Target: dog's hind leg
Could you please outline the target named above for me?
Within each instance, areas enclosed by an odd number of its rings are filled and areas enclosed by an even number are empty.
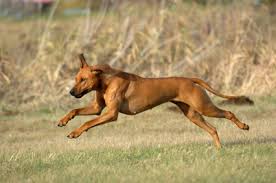
[[[249,126],[239,121],[233,113],[229,111],[223,110],[215,106],[208,95],[207,94],[202,88],[198,86],[194,86],[193,88],[193,92],[191,92],[188,99],[186,103],[188,103],[194,110],[203,115],[208,117],[225,118],[232,121],[238,128],[245,130],[249,130]],[[181,100],[182,101],[186,101],[184,100],[180,98]]]
[[[177,105],[188,119],[195,124],[209,133],[213,138],[215,144],[217,148],[221,148],[221,144],[217,132],[216,128],[204,120],[204,118],[199,113],[194,110],[188,105],[184,103],[180,102],[172,102]]]
[[[206,116],[211,117],[221,118],[225,118],[231,121],[239,128],[243,130],[249,130],[249,126],[247,124],[243,123],[230,111],[228,111],[220,109],[214,105],[213,106],[209,106],[205,108],[203,106],[201,113]]]

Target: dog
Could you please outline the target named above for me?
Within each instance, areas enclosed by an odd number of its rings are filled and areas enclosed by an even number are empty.
[[[239,128],[243,130],[250,130],[247,124],[240,122],[232,112],[221,109],[214,105],[207,94],[205,89],[218,96],[229,99],[237,98],[237,96],[229,96],[221,94],[216,91],[201,79],[193,78],[176,77],[154,78],[146,78],[119,70],[113,68],[106,64],[90,66],[87,63],[83,54],[79,54],[81,66],[75,78],[75,84],[69,93],[74,97],[79,98],[92,91],[96,91],[96,95],[92,105],[82,108],[75,109],[71,111],[59,121],[58,126],[61,127],[66,125],[68,121],[79,115],[99,115],[99,116],[85,123],[81,126],[70,133],[67,138],[78,138],[84,132],[89,130],[90,128],[110,122],[116,121],[119,113],[130,115],[135,115],[166,102],[170,102],[176,105],[190,121],[206,131],[211,135],[217,148],[221,148],[221,145],[216,128],[207,122],[202,116],[221,118],[225,118],[231,121]],[[106,111],[103,115],[101,113],[105,107]]]

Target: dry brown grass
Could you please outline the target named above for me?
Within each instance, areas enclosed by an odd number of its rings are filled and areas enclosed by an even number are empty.
[[[193,3],[183,3],[177,0],[175,4],[150,6],[142,4],[124,4],[119,7],[107,9],[104,4],[98,13],[91,12],[86,17],[62,18],[55,18],[55,7],[48,19],[38,19],[19,22],[0,20],[0,100],[5,109],[9,104],[13,109],[15,105],[21,108],[43,104],[59,107],[73,103],[68,96],[68,90],[72,86],[74,75],[78,67],[78,63],[75,58],[77,53],[84,52],[88,59],[90,64],[101,63],[107,63],[119,68],[145,76],[157,77],[174,75],[199,77],[211,83],[213,87],[227,94],[268,95],[276,91],[276,49],[275,40],[276,30],[275,15],[271,14],[266,6],[255,7],[247,1],[237,2],[225,6],[219,4],[203,6]]]

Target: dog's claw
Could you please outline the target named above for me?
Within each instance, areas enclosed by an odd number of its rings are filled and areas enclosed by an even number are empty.
[[[244,130],[249,130],[249,126],[246,124],[244,124],[243,129]]]
[[[60,127],[66,126],[66,124],[64,124],[60,122],[59,122],[57,126]]]
[[[72,139],[74,137],[70,134],[66,136],[69,138]]]

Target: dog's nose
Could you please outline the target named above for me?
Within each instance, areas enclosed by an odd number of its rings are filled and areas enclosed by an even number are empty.
[[[71,89],[70,92],[70,93],[73,97],[75,94],[73,89]]]

